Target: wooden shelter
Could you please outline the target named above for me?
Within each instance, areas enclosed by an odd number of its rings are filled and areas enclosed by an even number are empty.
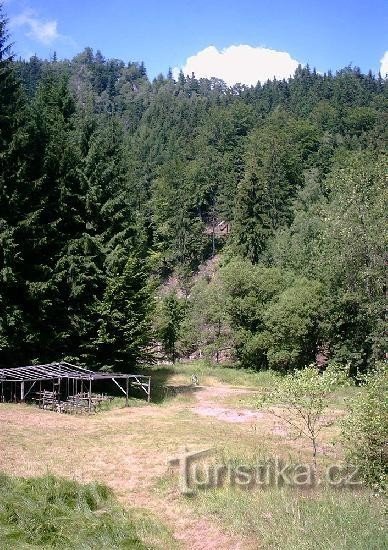
[[[93,411],[100,402],[110,398],[104,393],[92,394],[93,382],[111,380],[126,397],[126,406],[129,406],[129,390],[130,386],[136,387],[145,393],[149,403],[151,391],[151,377],[143,375],[106,372],[97,372],[63,361],[47,364],[13,368],[0,369],[0,383],[1,387],[0,402],[24,402],[28,396],[39,404],[40,408],[47,408],[61,412],[72,412]]]
[[[214,219],[211,224],[206,227],[205,229],[205,233],[209,235],[213,235],[217,237],[225,237],[229,235],[231,231],[231,226],[230,222],[226,221],[222,221],[218,222]]]

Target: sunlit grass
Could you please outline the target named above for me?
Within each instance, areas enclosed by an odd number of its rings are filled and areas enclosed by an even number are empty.
[[[132,549],[165,548],[167,544],[174,548],[175,543],[167,528],[149,513],[134,509],[124,510],[115,500],[112,493],[106,486],[96,483],[83,485],[74,481],[48,476],[27,479],[10,477],[0,474],[0,547],[6,549],[34,548],[93,549]]]
[[[227,487],[197,492],[199,493],[190,499],[191,505],[199,512],[215,518],[234,532],[243,535],[247,533],[259,542],[259,548],[290,550],[302,549],[309,550],[318,549],[327,550],[331,549],[362,550],[369,548],[380,549],[387,548],[388,539],[383,511],[383,504],[380,499],[371,496],[367,491],[355,493],[351,491],[329,489],[303,492],[288,488],[270,488],[262,490],[248,491]]]
[[[348,550],[382,549],[388,546],[388,534],[384,509],[386,503],[381,496],[373,495],[367,488],[349,489],[337,489],[329,486],[300,489],[293,487],[255,486],[245,489],[226,482],[217,487],[209,488],[194,488],[194,493],[188,496],[181,494],[178,498],[180,483],[178,471],[174,470],[157,481],[156,490],[165,495],[171,495],[184,501],[193,511],[217,522],[232,535],[255,541],[258,548],[285,550]],[[230,449],[222,456],[217,456],[221,463],[235,468],[242,465],[253,468],[259,464],[271,464],[271,457],[259,453],[255,456],[243,453],[236,456]],[[206,464],[213,463],[213,459],[209,459]],[[197,473],[195,478],[200,479],[201,475]],[[209,478],[204,474],[205,483]]]

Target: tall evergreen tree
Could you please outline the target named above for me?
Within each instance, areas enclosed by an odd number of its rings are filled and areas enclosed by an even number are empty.
[[[151,302],[150,289],[148,285],[148,276],[145,262],[133,256],[128,258],[118,256],[112,263],[105,292],[97,307],[99,318],[97,327],[99,331],[93,344],[96,346],[98,362],[108,367],[125,372],[132,372],[139,363],[152,360],[149,348],[151,339],[150,317],[151,309]]]
[[[22,303],[23,297],[23,279],[20,274],[20,268],[24,260],[17,234],[17,225],[25,207],[26,198],[19,193],[19,186],[23,179],[25,167],[26,137],[24,129],[25,119],[25,107],[19,83],[16,78],[12,62],[13,58],[7,30],[7,20],[0,5],[0,364],[6,366],[22,362],[24,357],[23,348],[29,337],[29,330]]]

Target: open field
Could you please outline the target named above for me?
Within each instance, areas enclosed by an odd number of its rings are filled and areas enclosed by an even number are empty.
[[[155,367],[153,381],[160,390],[155,394],[157,402],[149,405],[136,400],[136,407],[111,409],[91,416],[72,416],[57,414],[25,405],[0,405],[0,471],[17,476],[56,475],[85,483],[100,482],[111,488],[124,507],[132,510],[143,526],[143,540],[148,548],[233,549],[276,548],[383,548],[385,543],[381,500],[362,488],[357,491],[318,489],[299,492],[280,488],[242,490],[233,486],[203,490],[192,496],[182,495],[179,490],[177,470],[168,464],[169,459],[183,450],[213,449],[212,460],[252,464],[260,458],[278,456],[286,460],[303,463],[309,462],[311,453],[308,443],[300,439],[294,439],[284,424],[265,410],[255,409],[256,395],[277,380],[271,373],[257,374],[218,367],[213,370],[201,364]],[[335,422],[322,435],[319,451],[319,462],[321,466],[343,460],[342,451],[338,439],[338,420],[344,413],[341,405],[343,396],[333,396],[333,408],[328,412]],[[194,371],[199,377],[200,387],[190,389],[190,376]],[[170,392],[161,391],[168,385]]]

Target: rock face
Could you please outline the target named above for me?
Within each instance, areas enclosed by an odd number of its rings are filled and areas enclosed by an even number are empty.
[[[322,344],[324,345],[319,346],[315,357],[315,361],[318,368],[321,371],[325,370],[329,360],[329,348],[327,344]]]

